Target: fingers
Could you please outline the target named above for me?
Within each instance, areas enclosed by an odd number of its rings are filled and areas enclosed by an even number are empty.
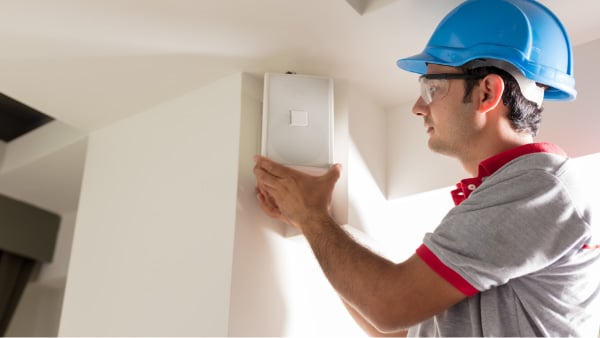
[[[334,187],[341,175],[342,164],[334,164],[324,173],[319,176],[315,176],[284,166],[265,157],[255,156],[255,163],[254,171],[257,181],[256,193],[261,210],[268,216],[282,221],[289,224],[301,224],[307,214],[324,211],[328,213],[331,206],[331,198]]]
[[[254,156],[255,166],[255,174],[257,167],[264,171],[276,177],[282,178],[288,176],[303,176],[307,175],[299,171],[283,165],[271,160],[268,158],[258,155]],[[336,182],[339,177],[341,173],[342,167],[341,163],[336,163],[330,167],[328,171],[325,175],[326,176],[330,175]]]
[[[278,182],[281,178],[273,175],[269,172],[257,165],[254,169],[254,173],[256,177],[258,187],[264,190],[267,189],[272,189],[278,186]]]
[[[265,189],[268,189],[271,194],[275,193],[275,190],[279,190],[286,184],[285,181],[291,180],[297,182],[305,182],[308,180],[317,179],[322,182],[326,182],[330,186],[335,185],[341,175],[342,165],[338,163],[331,166],[328,171],[320,176],[312,176],[282,165],[267,158],[260,156],[255,156],[255,160],[256,164],[254,168],[254,173],[257,179],[257,184]]]
[[[269,187],[273,187],[275,184],[275,180],[277,177],[270,171],[273,166],[273,162],[264,157],[258,156],[258,155],[254,157],[255,162],[254,173],[257,179],[258,186],[264,188]]]
[[[256,166],[257,167],[272,175],[276,177],[283,177],[288,176],[296,171],[262,156],[256,155],[254,158]]]
[[[302,173],[293,169],[287,167],[262,156],[255,156],[255,162],[254,173],[257,179],[258,185],[269,191],[270,195],[276,194],[276,191],[285,190],[285,183],[291,178],[297,178],[302,176]]]
[[[256,191],[257,193],[257,197],[259,201],[259,206],[264,213],[268,216],[272,218],[277,219],[285,223],[291,224],[289,219],[283,214],[277,205],[274,200],[269,194],[257,187]]]
[[[281,212],[277,206],[272,198],[268,194],[257,187],[256,191],[257,193],[257,197],[259,201],[259,205],[265,214],[271,217],[276,218],[281,218]]]

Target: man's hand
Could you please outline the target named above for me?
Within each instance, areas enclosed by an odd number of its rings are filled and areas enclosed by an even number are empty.
[[[282,165],[261,156],[255,156],[255,162],[254,173],[257,179],[257,195],[261,209],[269,216],[283,221],[296,227],[301,231],[304,224],[311,219],[318,219],[329,216],[332,193],[341,171],[341,164],[333,165],[323,176],[312,176]]]

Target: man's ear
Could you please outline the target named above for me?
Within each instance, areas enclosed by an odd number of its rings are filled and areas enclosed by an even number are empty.
[[[503,79],[500,75],[494,74],[489,74],[480,81],[479,87],[481,94],[479,97],[478,108],[477,110],[481,112],[486,112],[495,109],[502,101],[502,96],[505,88]]]

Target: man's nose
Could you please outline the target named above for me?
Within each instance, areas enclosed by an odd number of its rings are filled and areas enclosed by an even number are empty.
[[[412,107],[412,113],[418,116],[425,116],[429,114],[429,104],[428,106],[420,95]]]

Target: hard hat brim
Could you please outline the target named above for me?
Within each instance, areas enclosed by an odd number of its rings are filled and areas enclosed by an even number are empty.
[[[463,58],[457,58],[461,61],[454,62],[439,58],[424,51],[424,52],[408,57],[397,60],[396,64],[400,69],[417,74],[426,74],[428,64],[435,64],[453,67],[459,67],[472,60]],[[577,92],[574,88],[574,78],[565,76],[561,81],[552,81],[556,85],[553,87],[548,87],[545,92],[544,99],[551,100],[557,100],[568,101],[573,100],[577,97]],[[511,61],[494,55],[490,55],[486,57],[507,61]],[[553,77],[560,75],[555,73]],[[565,85],[560,85],[562,81]]]

